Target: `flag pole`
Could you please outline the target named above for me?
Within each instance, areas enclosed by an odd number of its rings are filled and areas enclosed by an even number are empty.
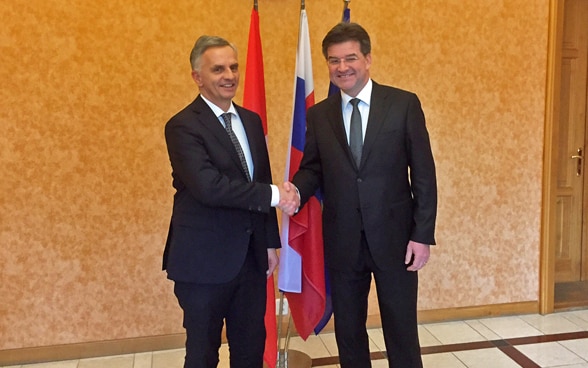
[[[291,306],[287,307],[288,311],[284,312],[284,301],[285,293],[282,288],[280,291],[279,310],[277,311],[278,317],[278,359],[276,367],[279,368],[310,368],[312,365],[312,361],[310,357],[303,352],[293,350],[289,348],[290,341],[295,325],[293,328],[293,315]],[[284,314],[288,314],[288,322],[286,328],[285,336],[282,337],[283,318]],[[303,13],[305,17],[305,0],[301,0],[300,6],[301,12],[301,25],[302,27]],[[300,54],[298,49],[297,53],[296,64],[298,69],[299,58]],[[283,242],[290,243],[288,238],[286,235],[286,240],[282,239]],[[295,90],[295,101],[294,106],[296,109],[296,92]],[[283,349],[281,341],[284,337],[284,344]],[[296,292],[291,292],[293,298],[295,293]],[[305,339],[308,336],[305,331]],[[312,97],[313,102],[314,104],[314,95]],[[299,48],[300,46],[300,37],[299,39]],[[288,175],[285,176],[288,180]]]
[[[278,343],[278,357],[277,368],[310,368],[312,365],[312,359],[306,354],[296,350],[290,350],[289,345],[291,334],[291,326],[293,322],[291,311],[289,314],[287,327],[283,351],[281,348],[280,343]],[[280,290],[279,314],[278,335],[278,340],[281,340],[281,333],[283,310],[284,292]],[[301,0],[301,11],[305,9],[305,0]]]
[[[284,338],[284,347],[282,348],[281,343],[282,329],[284,313],[284,292],[280,291],[279,305],[277,313],[278,315],[278,356],[276,366],[276,368],[310,368],[312,365],[312,359],[306,354],[297,350],[293,350],[289,349],[289,344],[292,332],[292,327],[293,322],[291,313],[287,313],[289,314],[285,337]]]
[[[254,0],[253,5],[255,11],[258,11],[258,0]]]
[[[277,313],[278,315],[277,336],[278,340],[278,348],[277,367],[280,368],[284,367],[284,361],[287,354],[288,348],[286,344],[282,350],[281,342],[282,330],[284,311],[284,292],[280,290],[279,295],[279,305]]]

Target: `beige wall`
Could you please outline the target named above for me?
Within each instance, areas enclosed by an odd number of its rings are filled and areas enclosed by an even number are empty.
[[[203,33],[221,35],[235,42],[240,49],[240,61],[244,72],[251,1],[115,1],[11,0],[0,6],[0,169],[0,350],[182,333],[181,314],[160,263],[172,202],[170,169],[162,129],[168,118],[192,100],[198,91],[189,76],[188,54],[196,38]],[[429,266],[421,273],[420,308],[426,310],[525,302],[538,300],[541,184],[548,17],[548,0],[474,0],[431,0],[351,1],[351,19],[363,24],[373,37],[373,79],[413,91],[420,96],[428,121],[438,169],[439,192],[438,243]],[[289,131],[300,2],[292,0],[259,0],[268,100],[269,142],[275,181],[282,181]],[[342,0],[307,0],[313,57],[316,99],[325,98],[329,77],[319,47],[325,32],[341,18]],[[242,88],[235,100],[242,101]]]

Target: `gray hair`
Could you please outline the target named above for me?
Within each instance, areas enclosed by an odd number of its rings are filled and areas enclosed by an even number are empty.
[[[214,47],[222,47],[229,46],[237,53],[236,47],[231,43],[225,39],[217,36],[212,36],[204,35],[199,37],[194,46],[191,52],[190,57],[190,61],[192,70],[199,71],[200,69],[200,60],[203,53],[208,49]]]

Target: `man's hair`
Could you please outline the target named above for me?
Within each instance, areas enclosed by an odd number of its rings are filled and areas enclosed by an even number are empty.
[[[341,22],[336,25],[327,33],[322,42],[322,51],[325,58],[328,57],[327,51],[330,46],[349,41],[355,41],[359,42],[361,51],[364,56],[371,52],[371,45],[370,38],[367,32],[363,27],[356,23],[351,23]]]
[[[197,40],[190,54],[190,61],[192,70],[200,71],[200,62],[202,54],[208,49],[214,47],[222,47],[229,46],[237,53],[236,47],[231,43],[225,39],[217,36],[201,35]]]

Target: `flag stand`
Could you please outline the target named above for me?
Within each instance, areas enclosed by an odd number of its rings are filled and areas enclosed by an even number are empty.
[[[283,314],[284,298],[284,292],[280,291],[278,315],[278,355],[276,368],[310,368],[312,365],[312,359],[306,354],[296,350],[289,349],[289,344],[291,333],[292,317],[290,312],[289,314],[286,335],[284,338],[284,346],[282,349],[282,332],[281,334],[284,312]]]

